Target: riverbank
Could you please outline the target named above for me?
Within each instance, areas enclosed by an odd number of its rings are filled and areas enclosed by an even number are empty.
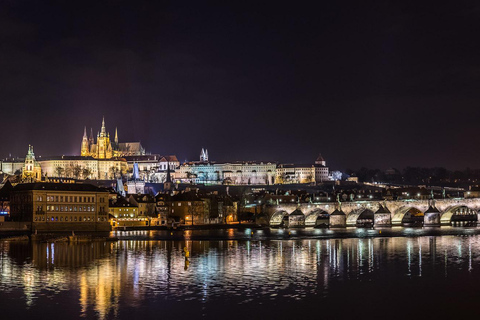
[[[463,236],[480,235],[480,228],[475,227],[469,228],[452,227],[424,228],[407,228],[399,227],[371,229],[352,228],[334,229],[317,229],[313,228],[291,229],[253,228],[241,228],[213,229],[206,230],[202,229],[190,230],[186,229],[168,230],[158,230],[112,231],[112,236],[116,237],[120,240],[141,240],[150,241],[154,240],[193,241],[220,241],[227,240],[250,241],[303,240],[328,239],[367,238],[383,238],[437,236]]]
[[[168,226],[126,226],[114,227],[113,231],[135,231],[144,230],[142,231],[149,230],[207,230],[230,229],[244,229],[248,228],[255,229],[267,228],[261,225],[250,223],[243,223],[241,224],[207,224],[185,225],[179,225],[174,227]]]
[[[73,235],[69,232],[54,232],[31,234],[24,231],[0,233],[0,241],[24,241],[57,242],[62,241],[74,242],[132,240],[147,241],[222,241],[227,240],[250,241],[303,240],[328,239],[369,238],[421,237],[426,236],[463,236],[480,235],[480,227],[429,227],[409,228],[401,227],[379,228],[344,228],[334,229],[300,228],[294,229],[272,228],[249,224],[240,225],[219,225],[181,226],[175,229],[163,227],[144,229],[139,228],[123,230],[115,230],[111,232],[77,232]]]

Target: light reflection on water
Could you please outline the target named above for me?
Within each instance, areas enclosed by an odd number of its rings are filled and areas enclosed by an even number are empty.
[[[0,299],[5,310],[13,312],[21,317],[34,315],[46,304],[63,302],[63,316],[70,318],[79,316],[105,318],[127,317],[127,312],[149,306],[152,311],[156,308],[167,308],[171,304],[184,304],[190,301],[201,302],[202,308],[201,314],[208,317],[212,308],[223,308],[218,304],[255,305],[272,302],[278,305],[309,299],[318,299],[336,297],[338,291],[365,281],[387,282],[393,279],[400,281],[420,281],[421,277],[435,280],[469,276],[479,268],[480,256],[480,236],[445,236],[441,237],[305,240],[259,241],[141,241],[98,242],[81,244],[53,243],[18,243],[0,242]],[[190,252],[190,260],[186,261],[182,253],[185,245]],[[181,308],[171,312],[182,314]],[[12,301],[12,310],[8,309]]]

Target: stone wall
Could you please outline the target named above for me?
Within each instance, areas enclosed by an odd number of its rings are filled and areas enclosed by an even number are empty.
[[[87,222],[77,223],[71,222],[65,223],[33,223],[32,230],[45,231],[64,231],[68,232],[73,231],[83,231],[87,232],[100,231],[111,231],[111,225],[108,223],[97,223]]]

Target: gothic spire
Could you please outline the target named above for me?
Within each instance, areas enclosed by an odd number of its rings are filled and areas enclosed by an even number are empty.
[[[118,144],[118,137],[117,126],[115,129],[115,141],[114,139],[115,144],[119,145]]]
[[[170,166],[168,161],[167,163],[167,169],[166,182],[171,182]]]
[[[84,133],[83,137],[86,139],[87,138],[86,125],[84,128]]]
[[[104,118],[103,116],[102,120],[101,135],[104,136],[105,136],[106,131]]]

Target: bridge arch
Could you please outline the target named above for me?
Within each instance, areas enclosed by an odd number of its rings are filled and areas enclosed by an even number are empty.
[[[315,226],[318,218],[324,218],[328,219],[329,213],[319,208],[316,208],[305,215],[305,226]]]
[[[374,213],[372,210],[364,208],[360,208],[362,209],[355,210],[350,213],[347,217],[346,224],[351,227],[352,226],[357,226],[361,227],[368,226],[373,226],[374,218]]]
[[[440,221],[442,225],[465,226],[476,226],[478,219],[478,212],[475,210],[463,205],[458,205],[447,209],[442,215]]]
[[[271,216],[270,221],[270,226],[274,226],[273,227],[281,225],[284,217],[289,215],[288,214],[285,210],[278,210]]]
[[[415,207],[410,207],[406,206],[401,208],[396,211],[392,218],[392,225],[404,225],[413,224],[411,225],[418,224],[423,225],[424,214],[422,211]]]

